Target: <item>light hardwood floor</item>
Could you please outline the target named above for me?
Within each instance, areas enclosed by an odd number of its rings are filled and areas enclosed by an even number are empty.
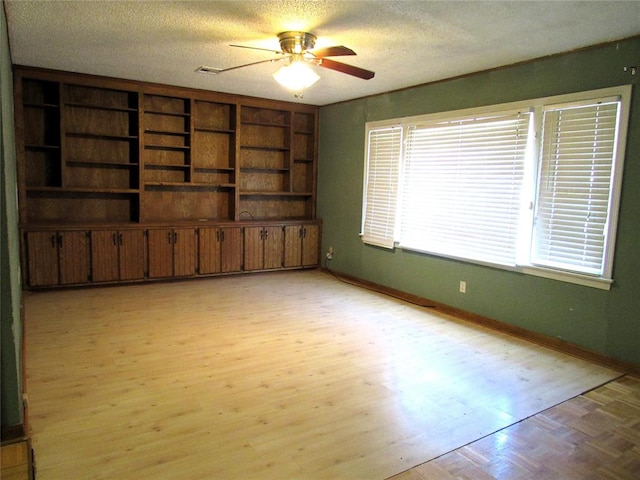
[[[39,480],[79,478],[104,479],[384,479],[439,457],[621,376],[618,372],[424,309],[343,283],[319,271],[297,271],[118,287],[42,292],[26,295],[27,386],[30,402],[30,419]]]

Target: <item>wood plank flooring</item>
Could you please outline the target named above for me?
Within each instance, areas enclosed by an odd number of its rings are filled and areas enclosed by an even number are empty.
[[[294,271],[120,287],[44,292],[26,294],[27,385],[30,403],[30,419],[39,480],[79,478],[104,479],[353,479],[382,480],[417,466],[505,428],[618,377],[620,373],[414,306],[349,285],[319,271]]]
[[[498,432],[396,476],[392,480],[516,479],[525,480],[554,479],[575,480],[607,479],[631,480],[640,478],[640,378],[625,376],[587,393],[574,398]]]

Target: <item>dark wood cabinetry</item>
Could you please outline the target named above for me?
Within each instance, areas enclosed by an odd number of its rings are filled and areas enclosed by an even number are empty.
[[[90,232],[91,248],[91,281],[96,282],[107,282],[140,280],[145,277],[146,256],[145,251],[145,236],[143,230],[96,230]]]
[[[87,231],[47,231],[45,232],[27,232],[25,236],[27,263],[27,282],[29,286],[48,286],[82,284],[89,282],[89,265]]]
[[[148,241],[149,278],[159,278],[191,276],[196,274],[197,264],[196,228],[180,228],[178,229],[151,229],[147,231]]]
[[[284,267],[283,261],[284,249],[284,227],[277,225],[275,226],[268,226],[246,227],[244,237],[244,267],[246,271],[275,269]]]
[[[319,262],[319,226],[311,224],[309,225],[290,225],[285,227],[284,268],[317,265]]]
[[[316,221],[315,241],[301,239],[294,252],[284,245],[295,232],[284,234],[298,220],[310,227],[316,216],[317,138],[318,107],[206,91],[24,67],[14,67],[15,121],[18,169],[19,217],[24,236],[23,255],[27,287],[124,281],[313,266],[319,257],[305,253],[317,249],[319,225]],[[73,240],[66,240],[66,231],[73,231]],[[73,253],[67,251],[67,242],[75,246]],[[74,238],[83,230],[84,240]]]
[[[200,228],[198,232],[199,252],[199,261],[198,274],[229,273],[241,271],[243,266],[243,233],[241,227],[209,227],[207,228]]]

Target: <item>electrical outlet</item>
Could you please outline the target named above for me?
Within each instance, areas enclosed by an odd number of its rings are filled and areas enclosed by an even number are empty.
[[[326,259],[328,260],[332,260],[334,255],[334,252],[333,247],[329,247],[328,251],[326,255]]]
[[[466,293],[466,281],[461,280],[459,284],[459,292],[462,293]]]

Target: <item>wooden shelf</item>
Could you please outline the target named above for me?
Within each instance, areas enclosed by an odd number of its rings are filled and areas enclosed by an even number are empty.
[[[267,146],[245,145],[241,145],[240,147],[241,149],[252,150],[274,151],[286,152],[290,151],[290,148],[285,146],[279,147]]]
[[[140,164],[136,163],[116,162],[97,162],[93,161],[71,160],[67,160],[66,163],[68,166],[75,167],[104,168],[138,168]]]
[[[189,136],[190,132],[185,131],[179,132],[175,131],[159,130],[149,129],[145,129],[144,133],[161,135],[178,136]]]
[[[286,128],[290,128],[290,124],[276,123],[263,122],[253,121],[242,121],[241,124],[244,125],[249,125],[260,126],[269,127]]]
[[[225,167],[214,167],[198,166],[194,166],[195,171],[200,171],[204,173],[209,172],[224,172],[228,173],[235,172],[235,168]]]
[[[30,150],[50,150],[54,151],[56,150],[60,150],[60,145],[45,145],[27,144],[26,146],[25,144],[25,149]]]
[[[200,127],[196,127],[193,129],[197,132],[219,133],[220,134],[234,134],[237,132],[234,130],[228,129],[206,128]]]
[[[39,193],[51,193],[63,195],[68,194],[93,194],[97,193],[102,194],[139,194],[139,189],[124,189],[102,188],[74,187],[41,186],[30,186],[26,188],[27,192]]]
[[[182,146],[151,144],[145,144],[144,146],[146,149],[161,150],[186,151],[190,150],[190,146]]]
[[[258,196],[281,197],[308,197],[314,195],[310,192],[295,192],[273,191],[245,191],[240,191],[240,196]]]
[[[239,167],[241,171],[251,171],[262,172],[269,173],[267,172],[284,173],[288,172],[291,170],[289,168],[269,167],[258,167],[248,166]]]
[[[66,224],[125,222],[144,224],[150,220],[168,223],[205,218],[237,221],[240,212],[248,211],[257,218],[315,218],[315,204],[317,107],[289,102],[241,97],[229,94],[78,74],[17,67],[14,73],[16,116],[16,135],[18,162],[20,222],[26,226],[40,222]]]
[[[137,108],[121,107],[117,107],[105,105],[101,105],[89,104],[73,102],[67,102],[63,105],[70,107],[73,107],[90,109],[117,112],[133,113],[137,114],[138,112]]]
[[[36,108],[49,109],[59,109],[61,105],[57,104],[46,103],[28,102],[24,102],[24,107]]]
[[[156,187],[187,187],[211,189],[226,188],[234,188],[237,186],[235,184],[227,183],[222,183],[216,184],[212,183],[180,182],[145,182],[144,185],[145,187],[149,186]]]
[[[181,164],[163,164],[146,162],[144,166],[146,167],[144,168],[159,169],[189,169],[190,167],[189,165]]]
[[[68,136],[80,138],[95,139],[107,140],[120,141],[134,141],[138,140],[138,136],[124,135],[118,135],[98,133],[68,131],[64,133]]]
[[[159,115],[167,116],[180,117],[186,118],[190,117],[190,113],[184,112],[169,112],[165,111],[149,110],[144,110],[145,115],[146,114]]]

